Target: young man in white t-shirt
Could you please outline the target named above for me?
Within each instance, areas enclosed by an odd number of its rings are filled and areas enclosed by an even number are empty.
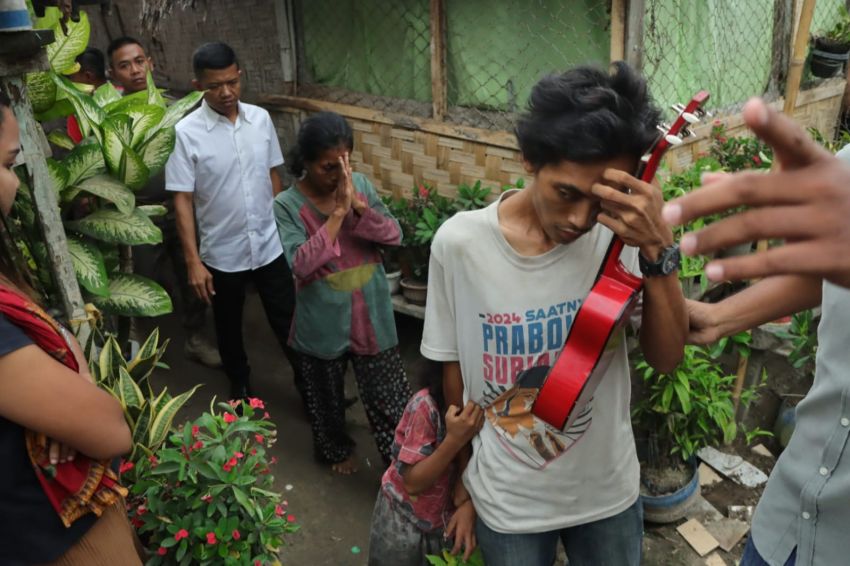
[[[638,565],[641,553],[642,515],[638,500],[639,468],[629,414],[630,384],[626,346],[622,331],[612,338],[613,359],[595,395],[569,430],[562,432],[542,423],[529,413],[534,392],[512,388],[520,370],[539,365],[553,365],[577,311],[593,284],[614,232],[627,243],[621,259],[628,268],[645,273],[640,340],[646,360],[661,372],[673,370],[681,359],[688,319],[677,275],[678,250],[669,227],[661,220],[662,196],[657,188],[630,175],[658,135],[659,112],[650,101],[644,79],[622,62],[609,73],[586,66],[543,79],[533,88],[527,111],[515,129],[527,171],[534,177],[527,189],[508,192],[486,209],[456,215],[441,227],[432,245],[425,327],[421,350],[425,357],[443,362],[446,402],[459,406],[470,399],[487,408],[487,422],[477,438],[454,500],[466,518],[476,512],[475,533],[487,566],[551,566],[559,537],[563,541],[571,566]],[[472,541],[468,519],[453,535]]]

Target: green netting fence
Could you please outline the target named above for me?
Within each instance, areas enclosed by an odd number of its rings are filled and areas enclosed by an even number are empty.
[[[584,63],[604,65],[609,61],[611,0],[444,0],[448,122],[501,130],[511,130],[517,112],[524,108],[530,89],[541,76]],[[423,117],[431,116],[430,0],[296,0],[296,33],[298,40],[298,95]],[[782,85],[781,69],[777,64],[777,52],[790,49],[790,31],[775,29],[782,21],[776,10],[792,5],[789,0],[643,0],[642,69],[648,78],[654,96],[662,107],[687,99],[698,87],[712,91],[711,108],[734,111],[752,95],[776,96]],[[839,19],[845,0],[818,0],[811,31],[815,33],[829,28]]]

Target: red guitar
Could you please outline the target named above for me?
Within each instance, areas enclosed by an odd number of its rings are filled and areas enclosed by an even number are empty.
[[[563,348],[553,367],[549,370],[532,410],[536,416],[559,430],[566,430],[592,397],[614,354],[614,349],[607,349],[608,340],[620,330],[631,314],[642,286],[642,279],[629,272],[619,260],[624,245],[620,237],[614,236],[604,258],[602,266],[590,293],[578,311]],[[675,105],[679,115],[669,128],[659,127],[663,134],[648,154],[643,157],[636,177],[651,183],[663,155],[671,146],[682,143],[679,133],[688,133],[687,126],[699,121],[698,116],[703,114],[701,107],[710,96],[706,91],[699,91],[686,106]],[[521,373],[517,379],[518,383],[540,381],[540,372],[548,369],[537,367]]]

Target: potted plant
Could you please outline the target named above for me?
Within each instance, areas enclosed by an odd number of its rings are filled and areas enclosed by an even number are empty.
[[[261,399],[252,398],[246,401],[217,404],[221,411],[210,410],[169,437],[167,444],[140,464],[139,478],[131,492],[142,500],[130,510],[131,521],[146,539],[150,555],[147,565],[198,564],[279,565],[278,552],[285,534],[296,530],[295,517],[286,510],[287,503],[274,491],[270,465],[275,463],[275,458],[268,458],[267,449],[275,442],[276,432]]]
[[[427,185],[420,183],[415,189],[413,197],[406,199],[385,198],[386,205],[399,222],[402,232],[402,245],[399,251],[399,261],[401,265],[401,277],[400,285],[406,300],[412,304],[425,305],[427,290],[427,276],[431,241],[439,228],[455,211],[452,200],[439,194]]]
[[[843,68],[850,52],[850,16],[845,6],[841,6],[839,19],[831,29],[814,38],[814,44],[811,51],[810,69],[814,76],[822,78],[830,78]]]
[[[642,398],[636,402],[632,411],[633,422],[640,438],[645,437],[641,466],[641,492],[646,520],[653,522],[671,522],[682,518],[700,493],[695,455],[702,447],[718,445],[721,441],[730,442],[738,435],[731,389],[736,375],[727,373],[712,356],[708,348],[690,345],[685,347],[684,358],[674,371],[668,374],[659,373],[643,359],[636,361],[635,368],[641,375],[644,388]]]

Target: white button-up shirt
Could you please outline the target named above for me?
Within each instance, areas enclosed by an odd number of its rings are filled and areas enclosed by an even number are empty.
[[[200,239],[200,257],[205,264],[220,271],[233,272],[252,270],[270,263],[283,253],[273,213],[273,197],[270,169],[284,163],[278,138],[268,112],[260,107],[240,102],[235,124],[214,111],[204,101],[200,107],[182,119],[176,126],[176,143],[165,169],[167,191],[193,192],[193,202]]]

